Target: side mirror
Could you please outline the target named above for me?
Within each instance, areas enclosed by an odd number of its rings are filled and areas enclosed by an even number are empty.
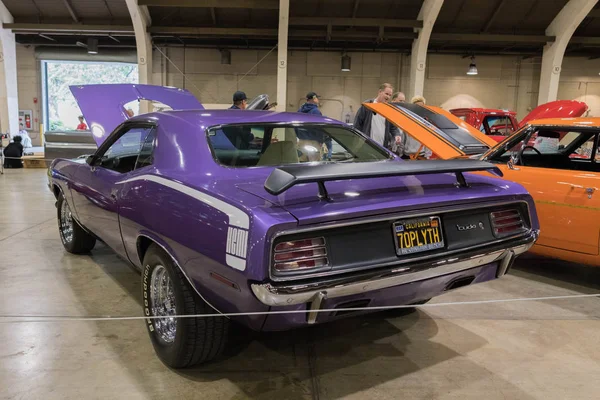
[[[94,165],[96,161],[96,157],[93,155],[91,155],[86,158],[86,163],[91,166],[95,166]]]
[[[519,170],[521,169],[514,166],[518,163],[518,156],[512,155],[511,154],[510,158],[507,163],[507,167],[512,170]]]

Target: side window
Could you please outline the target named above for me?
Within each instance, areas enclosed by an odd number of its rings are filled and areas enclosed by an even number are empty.
[[[574,150],[569,156],[570,158],[587,160],[591,161],[593,152],[594,146],[596,142],[596,134],[587,140]],[[595,158],[596,163],[599,158],[596,151]],[[567,135],[569,135],[573,132],[571,132]]]
[[[154,164],[153,163],[154,149],[154,143],[156,135],[156,129],[150,129],[142,145],[135,167],[137,169]]]
[[[149,133],[153,131],[153,128],[145,127],[133,127],[124,133],[113,143],[107,149],[101,157],[100,167],[122,173],[133,171],[135,167],[143,146]]]

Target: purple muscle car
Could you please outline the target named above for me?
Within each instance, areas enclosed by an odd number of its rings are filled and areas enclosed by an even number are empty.
[[[489,171],[502,176],[494,165],[476,160],[422,161],[405,162],[344,123],[315,115],[266,111],[206,110],[187,92],[177,89],[137,85],[90,85],[72,89],[100,147],[86,159],[55,159],[49,170],[49,186],[56,196],[60,236],[67,252],[88,253],[99,239],[141,271],[144,315],[156,317],[145,321],[156,352],[164,364],[179,368],[214,359],[226,347],[238,322],[256,331],[286,330],[329,321],[360,313],[344,311],[351,308],[423,303],[449,290],[498,278],[507,273],[516,256],[528,250],[537,238],[539,226],[532,197],[519,184],[468,171]],[[173,107],[173,111],[147,113],[128,119],[122,105],[134,98],[151,98]],[[200,318],[173,318],[169,316],[215,313],[265,313],[241,316]],[[279,310],[306,310],[302,313],[268,314]],[[332,156],[323,146],[331,138]]]

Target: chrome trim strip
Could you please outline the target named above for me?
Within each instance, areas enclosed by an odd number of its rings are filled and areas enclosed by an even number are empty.
[[[75,148],[86,149],[96,150],[97,146],[94,144],[79,143],[57,142],[46,142],[45,144],[45,148],[67,148],[71,149]]]
[[[497,271],[496,276],[498,278],[505,275],[510,267],[513,263],[517,256],[516,256],[515,252],[511,249],[512,250],[507,250],[505,255],[502,261],[501,261]]]
[[[318,310],[321,308],[321,303],[322,305],[323,300],[327,299],[327,297],[326,292],[318,292],[314,297],[311,303],[310,309],[311,311]],[[308,324],[314,324],[316,321],[318,314],[318,312],[309,312],[308,315],[307,320]]]
[[[517,205],[521,203],[525,204],[529,218],[530,224],[532,220],[531,211],[528,203],[524,200],[518,200],[514,201],[486,202],[460,206],[455,208],[449,207],[443,207],[431,208],[417,213],[395,214],[391,216],[381,217],[376,217],[344,222],[310,226],[304,228],[292,229],[275,233],[271,238],[269,249],[270,249],[269,260],[269,277],[272,281],[281,282],[335,275],[345,273],[378,268],[401,264],[412,263],[442,256],[446,256],[468,251],[508,241],[522,237],[533,232],[531,227],[523,231],[514,234],[510,236],[502,237],[494,241],[450,251],[440,254],[429,254],[418,257],[402,260],[400,259],[384,263],[376,264],[349,269],[320,271],[318,270],[314,273],[297,274],[286,276],[280,273],[275,275],[273,270],[274,260],[274,244],[277,238],[283,235],[288,235],[319,230],[325,230],[348,226],[354,226],[376,222],[388,221],[433,215],[437,215],[468,210],[508,205]],[[521,216],[523,223],[525,222]]]
[[[308,250],[320,247],[326,247],[326,241],[324,237],[320,235],[320,237],[305,239],[306,240],[322,239],[324,244],[312,245],[299,248],[290,249],[282,250],[277,251],[275,248],[274,252],[277,253],[287,252],[294,251],[301,251]],[[280,242],[283,243],[288,243],[286,242]]]
[[[329,298],[334,298],[364,293],[437,277],[468,270],[500,260],[504,260],[500,267],[506,264],[506,268],[511,264],[505,260],[526,252],[534,243],[538,236],[532,233],[528,243],[520,244],[508,249],[502,249],[461,259],[457,258],[445,259],[431,264],[429,268],[411,272],[409,268],[396,268],[368,278],[358,280],[350,278],[343,283],[340,279],[329,282],[318,282],[311,284],[301,284],[276,287],[269,283],[251,285],[251,289],[260,302],[269,306],[286,306],[307,303],[313,301],[321,292]]]

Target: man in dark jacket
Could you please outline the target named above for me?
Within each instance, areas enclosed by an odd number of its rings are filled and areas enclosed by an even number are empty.
[[[242,110],[246,109],[247,103],[247,98],[246,94],[242,91],[236,91],[233,96],[233,105],[228,109],[237,109]]]
[[[330,137],[320,130],[316,130],[301,128],[297,129],[297,139],[304,140],[315,141],[319,143],[320,147],[324,142],[327,147],[327,155],[323,155],[323,159],[330,160],[332,155],[332,139]],[[309,92],[306,96],[306,101],[298,110],[298,112],[323,116],[318,107],[320,96],[313,92]]]
[[[3,149],[4,159],[4,168],[22,168],[23,166],[21,158],[23,154],[23,147],[21,143],[22,137],[18,135],[13,137],[13,142]]]
[[[361,105],[356,114],[353,126],[386,148],[391,150],[393,141],[399,144],[401,139],[399,130],[396,126],[392,124],[382,116],[371,111]],[[365,103],[375,103],[373,102],[385,103],[389,102],[393,93],[393,89],[392,85],[388,83],[384,83],[379,88],[377,98],[366,100]]]

